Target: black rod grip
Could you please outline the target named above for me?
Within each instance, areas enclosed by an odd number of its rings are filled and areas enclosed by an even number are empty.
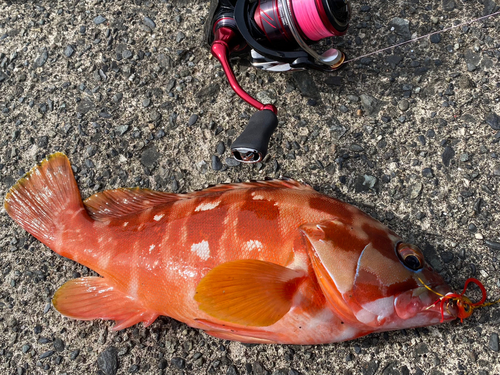
[[[231,144],[231,151],[234,158],[239,161],[245,163],[253,163],[260,162],[266,156],[268,148],[268,144],[271,137],[278,124],[278,120],[276,114],[269,110],[261,110],[252,115],[247,126],[240,136]]]

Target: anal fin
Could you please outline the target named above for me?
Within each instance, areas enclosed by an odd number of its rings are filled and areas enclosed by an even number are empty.
[[[208,334],[219,339],[237,341],[245,343],[264,344],[274,344],[279,343],[270,337],[274,334],[260,329],[245,328],[228,325],[219,324],[203,319],[196,319],[196,322],[200,324],[202,329]]]
[[[105,278],[97,277],[85,277],[68,281],[57,290],[52,301],[55,308],[63,315],[72,318],[82,320],[104,319],[105,320],[115,320],[116,324],[112,330],[120,330],[136,324],[142,321],[145,326],[152,324],[159,314],[148,310],[138,301],[113,287]]]

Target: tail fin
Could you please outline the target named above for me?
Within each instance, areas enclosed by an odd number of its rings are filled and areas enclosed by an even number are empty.
[[[4,206],[9,216],[23,228],[43,243],[55,250],[54,247],[56,239],[58,222],[85,209],[68,159],[63,153],[55,153],[45,159],[22,178],[11,188],[5,198]]]

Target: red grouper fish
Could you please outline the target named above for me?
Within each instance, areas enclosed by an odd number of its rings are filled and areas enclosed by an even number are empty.
[[[12,187],[5,198],[5,210],[19,225],[57,253],[84,265],[103,277],[84,277],[69,281],[59,288],[53,298],[53,305],[64,316],[82,320],[109,319],[116,321],[115,331],[143,322],[147,327],[160,315],[168,316],[220,338],[250,343],[318,344],[350,340],[370,333],[431,325],[461,317],[456,307],[461,298],[443,300],[452,290],[427,263],[418,247],[407,243],[385,226],[353,206],[321,194],[304,184],[291,180],[279,180],[221,185],[188,194],[178,194],[126,188],[103,191],[82,202],[68,158],[57,152],[46,159]]]

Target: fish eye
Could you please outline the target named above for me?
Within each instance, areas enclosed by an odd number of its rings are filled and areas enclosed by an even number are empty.
[[[423,268],[424,264],[424,258],[422,253],[419,248],[413,245],[401,242],[396,245],[396,252],[400,260],[403,264],[405,266],[409,269],[413,271],[417,271]]]

